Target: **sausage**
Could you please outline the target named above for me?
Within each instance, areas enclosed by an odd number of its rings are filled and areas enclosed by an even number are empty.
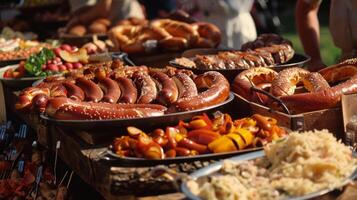
[[[172,111],[184,111],[197,109],[215,105],[222,102],[228,98],[230,89],[229,84],[227,80],[223,75],[218,72],[213,71],[209,71],[196,77],[194,81],[198,89],[202,88],[208,88],[207,90],[200,93],[196,96],[189,97],[185,98],[182,98],[177,101],[173,103],[169,110]]]
[[[85,79],[86,78],[77,78],[76,81],[76,85],[81,88],[84,92],[87,100],[89,101],[98,102],[103,98],[103,92],[98,85],[93,82],[93,81]]]
[[[181,147],[188,148],[186,149],[194,150],[200,153],[201,154],[205,153],[209,150],[208,149],[206,145],[199,144],[187,138],[184,138],[177,144]]]
[[[177,155],[180,156],[189,156],[191,152],[189,149],[182,147],[177,147],[174,149]]]
[[[263,67],[256,67],[258,68],[253,68],[246,70],[242,72],[238,75],[235,78],[232,85],[232,91],[236,93],[246,99],[250,101],[259,102],[259,98],[257,97],[257,93],[256,93],[251,90],[252,84],[254,85],[252,86],[263,86],[260,84],[271,83],[278,75],[278,73],[271,69]]]
[[[150,104],[146,107],[142,106],[141,108],[134,108],[126,107],[122,105],[118,104],[101,103],[87,102],[80,102],[72,100],[68,98],[58,97],[49,100],[47,105],[46,112],[49,116],[57,119],[66,120],[83,120],[106,119],[113,119],[132,118],[136,118],[154,116],[159,116],[165,114],[160,110],[154,109],[150,107]]]
[[[303,93],[285,96],[279,98],[287,105],[289,109],[296,113],[305,112],[330,108],[337,106],[341,99],[341,94],[348,94],[357,93],[357,75],[352,77],[352,78],[345,82],[331,88],[325,89],[321,91],[317,92],[307,93]]]
[[[178,89],[173,79],[172,80],[169,76],[162,72],[156,71],[152,71],[148,74],[154,79],[158,86],[159,90],[157,97],[157,101],[163,104],[164,105],[168,105],[176,101],[177,101],[178,95]]]
[[[196,96],[198,93],[197,88],[193,80],[187,75],[183,73],[177,73],[179,74],[175,74],[172,78],[174,81],[178,89],[178,99],[183,98]]]
[[[118,77],[116,80],[120,88],[121,92],[121,96],[118,102],[121,103],[128,103],[132,104],[136,102],[138,93],[137,94],[137,90],[134,84],[131,79],[124,77]]]
[[[144,73],[136,73],[134,74],[133,75],[134,81],[136,85],[138,90],[140,90],[140,94],[137,100],[137,103],[141,103],[145,104],[150,103],[156,99],[157,95],[157,90],[155,82],[154,82],[148,74]]]
[[[63,85],[67,90],[67,97],[72,98],[70,99],[82,101],[85,99],[85,95],[83,90],[79,87],[73,83],[69,81],[66,81],[62,83]]]
[[[111,103],[116,103],[118,100],[121,94],[121,91],[119,85],[113,80],[109,78],[103,78],[99,80],[98,85],[104,92],[105,94],[102,99],[101,101]]]

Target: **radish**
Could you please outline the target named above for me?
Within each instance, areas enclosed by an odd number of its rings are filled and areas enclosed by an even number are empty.
[[[58,71],[59,69],[57,65],[53,64],[49,64],[47,67],[48,70],[54,71]]]
[[[63,71],[67,70],[67,67],[64,65],[62,64],[58,66],[59,71]]]
[[[66,66],[68,70],[72,70],[74,68],[72,63],[65,63]]]

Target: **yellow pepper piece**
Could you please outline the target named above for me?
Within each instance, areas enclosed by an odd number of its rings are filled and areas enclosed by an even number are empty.
[[[208,144],[208,147],[212,152],[217,153],[227,152],[236,151],[237,149],[235,145],[231,139],[226,136],[222,136]]]
[[[185,136],[180,133],[179,133],[175,135],[175,140],[178,142],[180,142]]]
[[[233,133],[231,133],[227,135],[228,137],[235,141],[236,144],[238,145],[239,149],[243,149],[247,146],[242,138],[239,134]]]
[[[207,126],[207,123],[202,119],[197,119],[189,122],[189,127],[193,129],[197,129],[202,128]]]
[[[254,137],[254,135],[249,131],[245,129],[241,128],[237,128],[236,131],[241,137],[242,135],[243,140],[244,139],[246,146],[248,146],[252,144]]]

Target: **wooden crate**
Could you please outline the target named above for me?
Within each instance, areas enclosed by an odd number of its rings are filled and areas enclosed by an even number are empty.
[[[257,113],[264,115],[273,117],[277,119],[280,126],[283,126],[291,129],[300,131],[305,130],[323,129],[327,129],[331,132],[334,133],[337,138],[342,138],[343,133],[344,131],[343,126],[342,111],[341,107],[334,108],[302,113],[301,114],[289,115],[272,109],[253,102],[248,101],[239,95],[236,95],[234,106],[236,110],[245,110],[245,114],[251,115]],[[249,108],[249,113],[246,112],[247,108]]]

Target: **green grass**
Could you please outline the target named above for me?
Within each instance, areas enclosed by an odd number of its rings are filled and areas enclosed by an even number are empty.
[[[320,50],[323,62],[327,65],[331,65],[336,63],[338,59],[340,54],[340,50],[335,46],[332,40],[328,26],[328,15],[329,11],[328,7],[323,9],[319,12],[320,28]],[[304,52],[299,38],[296,31],[295,26],[294,9],[295,8],[291,7],[284,12],[280,13],[279,18],[280,16],[282,27],[282,35],[293,42],[294,48],[299,54]]]
[[[321,27],[320,32],[321,30],[320,37],[321,35],[320,42],[320,49],[322,57],[322,59],[326,65],[331,65],[337,62],[337,58],[338,59],[340,54],[340,50],[334,46],[328,27]],[[288,39],[292,42],[296,51],[296,52],[303,53],[303,48],[298,36],[297,33],[285,32],[287,33],[283,33],[283,36]]]

